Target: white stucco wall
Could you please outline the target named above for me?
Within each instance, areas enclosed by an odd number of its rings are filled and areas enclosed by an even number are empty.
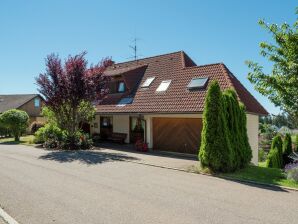
[[[96,115],[95,118],[96,119],[89,124],[91,125],[90,130],[92,134],[94,133],[99,134],[100,132],[100,116],[98,115]],[[97,123],[97,128],[94,127],[94,124]]]
[[[258,165],[258,139],[259,121],[259,115],[247,114],[247,130],[249,141],[252,151],[253,156],[251,162],[256,165]]]
[[[129,115],[113,115],[113,132],[126,133],[127,135],[127,137],[125,141],[127,143],[129,143],[129,121],[130,123]]]

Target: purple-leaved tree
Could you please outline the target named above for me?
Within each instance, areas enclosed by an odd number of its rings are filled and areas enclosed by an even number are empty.
[[[108,58],[103,59],[101,62],[94,66],[87,67],[88,63],[85,57],[86,53],[85,52],[74,56],[69,56],[63,65],[62,64],[58,56],[54,54],[49,55],[46,59],[46,72],[39,75],[36,79],[38,87],[38,91],[44,96],[46,105],[54,114],[58,125],[66,133],[69,147],[67,148],[76,148],[77,137],[80,126],[81,123],[91,121],[94,117],[95,109],[92,103],[101,99],[108,93],[108,88],[109,78],[103,75],[103,73],[107,67],[113,64],[112,60]]]

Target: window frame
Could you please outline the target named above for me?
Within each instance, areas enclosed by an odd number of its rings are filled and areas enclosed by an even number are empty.
[[[172,81],[173,80],[163,80],[159,85],[156,90],[156,92],[164,92],[168,90]],[[168,84],[167,85],[165,89],[162,89],[162,85],[164,84]]]
[[[193,90],[202,89],[206,88],[206,86],[209,80],[209,77],[195,77],[191,79],[187,86],[188,91],[189,90]],[[196,79],[205,79],[205,83],[204,81],[203,85],[199,86],[191,86],[191,84],[194,80],[198,80]]]
[[[154,76],[150,77],[146,78],[146,79],[141,86],[141,88],[149,88],[151,84],[152,84],[156,77]],[[146,86],[145,83],[147,82],[149,82]],[[152,79],[151,81],[147,81],[151,79]]]

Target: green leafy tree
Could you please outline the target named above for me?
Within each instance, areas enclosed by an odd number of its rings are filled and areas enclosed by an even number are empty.
[[[248,79],[254,84],[257,91],[266,96],[277,106],[279,106],[293,117],[294,120],[298,121],[298,46],[298,20],[291,26],[286,23],[279,26],[275,24],[267,24],[264,20],[260,20],[259,24],[272,35],[275,43],[273,44],[264,42],[260,43],[261,55],[270,61],[273,65],[271,73],[267,74],[263,71],[263,67],[257,63],[250,61],[246,62],[251,71],[248,75]],[[298,7],[296,10],[296,14],[298,14]]]
[[[91,103],[100,101],[109,91],[109,84],[110,78],[104,75],[105,69],[114,63],[109,59],[105,59],[95,66],[88,67],[88,63],[85,57],[85,51],[84,53],[68,58],[63,65],[58,56],[53,54],[48,56],[46,60],[46,72],[35,79],[39,88],[39,92],[44,96],[46,105],[53,114],[58,127],[63,131],[67,137],[68,147],[72,149],[77,149],[77,143],[79,139],[80,126],[83,122],[90,121],[94,115],[95,109]]]
[[[278,135],[273,138],[271,148],[267,157],[266,164],[267,167],[274,168],[281,168],[283,167],[282,150],[283,144],[282,139],[280,135]]]
[[[231,153],[232,151],[229,139],[226,122],[222,94],[219,85],[217,81],[213,81],[210,85],[208,89],[207,95],[205,101],[203,116],[203,122],[202,139],[199,154],[199,159],[202,167],[207,167],[214,171],[219,171],[226,172],[232,170],[232,160]]]
[[[18,110],[16,109],[11,109],[13,110],[9,110],[0,115],[0,123],[14,136],[15,140],[15,141],[19,141],[21,135],[25,132],[27,127],[28,127],[29,116],[28,115],[25,111]]]

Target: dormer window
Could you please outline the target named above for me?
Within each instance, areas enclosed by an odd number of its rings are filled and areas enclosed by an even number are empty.
[[[187,87],[189,90],[193,90],[205,88],[208,80],[208,77],[199,77],[197,78],[193,78],[190,82]]]
[[[150,77],[146,79],[144,83],[143,83],[141,87],[144,88],[148,88],[154,80],[156,78],[154,77]]]
[[[167,90],[171,82],[171,80],[165,80],[164,82],[163,80],[156,90],[156,92],[163,92]]]
[[[120,94],[121,93],[125,92],[125,83],[123,81],[119,81],[121,82],[118,82],[118,86],[117,90]]]

